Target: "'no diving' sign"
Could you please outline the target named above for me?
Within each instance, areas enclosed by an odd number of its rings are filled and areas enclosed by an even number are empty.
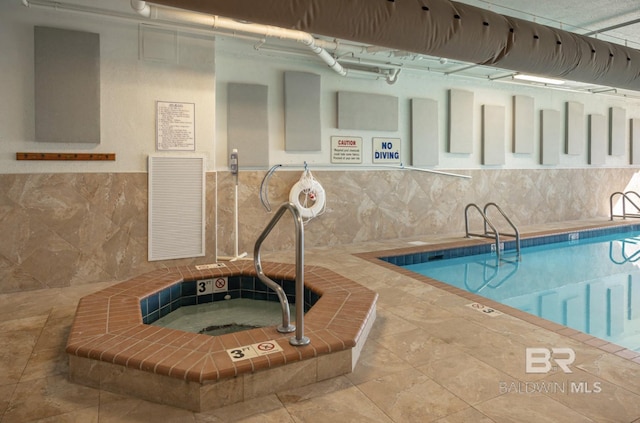
[[[197,281],[197,295],[203,295],[228,291],[228,277],[217,277],[219,278],[203,279]]]
[[[239,361],[278,352],[283,351],[282,347],[275,341],[265,341],[249,345],[226,350],[233,362]]]
[[[373,156],[372,161],[373,163],[396,164],[400,164],[401,162],[400,145],[401,143],[399,138],[373,138]]]

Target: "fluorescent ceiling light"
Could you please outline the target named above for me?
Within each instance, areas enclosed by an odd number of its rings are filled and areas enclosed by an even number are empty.
[[[531,75],[523,74],[514,74],[514,79],[522,80],[526,81],[535,82],[546,84],[557,85],[561,85],[565,83],[564,80],[549,78],[535,76]]]

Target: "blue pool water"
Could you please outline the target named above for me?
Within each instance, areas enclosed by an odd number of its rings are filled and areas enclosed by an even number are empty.
[[[584,239],[579,233],[565,235],[566,241],[522,248],[521,260],[517,260],[514,253],[507,250],[499,261],[494,253],[479,254],[441,260],[444,254],[434,254],[423,263],[403,265],[404,268],[538,316],[592,335],[632,350],[640,350],[640,231],[621,234],[614,234]]]

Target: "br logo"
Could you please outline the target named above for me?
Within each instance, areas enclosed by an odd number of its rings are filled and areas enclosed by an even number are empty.
[[[526,348],[526,373],[547,373],[558,368],[559,368],[565,373],[573,373],[569,367],[575,360],[575,351],[570,348]]]

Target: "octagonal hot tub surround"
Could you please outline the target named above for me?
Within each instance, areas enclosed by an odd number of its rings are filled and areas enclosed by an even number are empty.
[[[305,315],[305,335],[311,339],[310,346],[292,347],[288,341],[292,334],[281,334],[272,326],[217,336],[197,334],[145,324],[149,319],[148,307],[143,321],[142,308],[149,298],[171,295],[172,288],[186,282],[223,277],[257,277],[251,261],[224,262],[222,267],[201,270],[186,266],[149,272],[80,299],[67,345],[70,379],[77,383],[196,411],[210,409],[323,380],[352,371],[375,318],[376,293],[325,268],[314,266],[305,266],[305,290],[310,304],[316,302]],[[263,263],[263,270],[273,280],[290,281],[295,280],[295,266],[287,264]],[[247,358],[232,357],[230,351],[264,344],[276,348],[265,352],[253,348],[258,354],[247,354]]]

